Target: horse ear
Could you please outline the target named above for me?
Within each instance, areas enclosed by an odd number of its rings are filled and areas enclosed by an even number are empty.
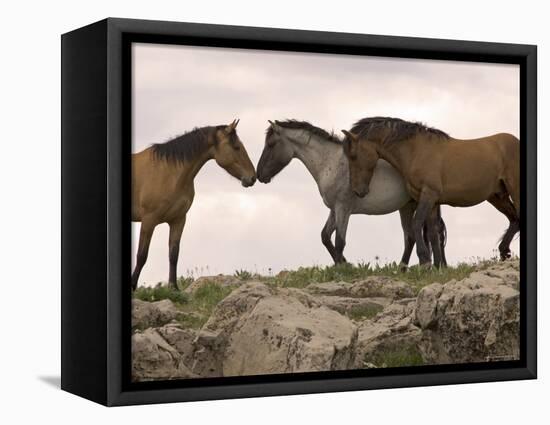
[[[279,125],[277,123],[270,120],[268,120],[269,123],[274,132],[278,134],[280,131]]]
[[[357,136],[351,132],[348,131],[344,129],[341,130],[344,135],[348,137],[354,141],[358,140],[357,139]]]
[[[229,134],[234,131],[236,127],[240,120],[239,119],[235,119],[235,120],[225,128],[225,131],[228,135]]]
[[[342,132],[347,138],[350,142],[357,142],[358,138],[355,134],[346,130],[341,130]],[[349,148],[349,152],[350,156],[355,156],[356,154],[356,143],[345,143],[345,147]]]

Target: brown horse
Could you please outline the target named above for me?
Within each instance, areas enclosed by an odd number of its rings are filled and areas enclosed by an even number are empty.
[[[474,140],[460,140],[452,138],[442,131],[396,118],[374,117],[360,120],[353,127],[350,132],[343,130],[345,135],[344,150],[350,166],[350,181],[353,191],[359,196],[365,196],[368,192],[370,179],[378,158],[383,158],[403,174],[410,196],[419,203],[414,218],[414,228],[418,254],[421,264],[430,264],[429,252],[422,234],[424,222],[428,224],[428,238],[432,244],[435,265],[439,267],[441,260],[437,232],[433,227],[435,220],[434,207],[443,204],[459,207],[474,206],[486,200],[509,219],[510,224],[499,245],[501,260],[511,256],[509,245],[520,227],[520,157],[519,140],[511,134],[502,133]]]
[[[176,288],[176,273],[180,242],[188,211],[194,199],[194,179],[201,168],[208,160],[213,159],[232,176],[240,180],[244,187],[252,186],[256,179],[255,169],[245,149],[236,132],[238,120],[234,120],[231,124],[198,128],[162,144],[155,144],[141,152],[132,155],[132,221],[141,222],[140,236],[136,263],[132,278],[132,289],[136,289],[140,273],[147,259],[150,242],[155,226],[161,223],[168,223],[170,228],[169,239],[169,283]]]

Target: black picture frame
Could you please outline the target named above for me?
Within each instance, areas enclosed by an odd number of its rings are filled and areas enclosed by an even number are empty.
[[[341,391],[527,379],[537,377],[537,285],[537,202],[536,198],[537,78],[537,48],[532,45],[509,44],[246,27],[109,18],[62,35],[62,389],[105,405],[122,405]],[[140,383],[130,383],[130,217],[129,210],[131,117],[130,113],[131,83],[129,76],[131,42],[146,42],[286,51],[309,52],[520,64],[520,125],[522,186],[521,201],[520,360],[478,364],[427,366],[263,376],[216,378]]]

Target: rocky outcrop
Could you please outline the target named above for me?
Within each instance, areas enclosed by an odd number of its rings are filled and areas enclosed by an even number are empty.
[[[260,283],[252,283],[244,286],[235,291],[220,304],[201,332],[202,341],[206,337],[215,343],[221,357],[219,362],[224,376],[317,371],[347,369],[353,366],[355,346],[357,339],[357,328],[350,320],[334,311],[323,306],[307,294],[295,289],[274,289]]]
[[[383,298],[396,299],[414,297],[414,290],[407,283],[382,276],[371,276],[369,278],[352,283],[342,282],[331,282],[310,284],[306,289],[313,294],[350,297],[359,298]]]
[[[150,328],[144,331],[134,333],[132,337],[132,380],[139,381],[178,379],[197,377],[184,362],[185,356],[163,338],[157,330]]]
[[[235,288],[243,284],[243,281],[233,276],[220,274],[215,276],[206,276],[200,277],[193,281],[189,286],[185,288],[184,292],[188,294],[192,294],[200,288],[208,284],[213,284],[218,285],[224,287]]]
[[[422,338],[419,347],[427,363],[461,363],[519,359],[519,265],[516,260],[494,265],[485,270],[475,272],[461,281],[451,281],[444,284],[432,284],[422,289],[418,296],[414,313],[415,323],[422,329]]]
[[[133,299],[132,318],[132,329],[145,329],[151,327],[163,325],[175,319],[184,314],[176,308],[173,302],[167,299],[154,302],[148,302],[137,299]]]
[[[467,363],[519,358],[519,261],[506,261],[474,272],[464,279],[427,285],[416,295],[415,288],[404,282],[386,277],[373,277],[352,283],[340,282],[314,283],[303,289],[277,287],[256,281],[245,282],[220,277],[219,284],[234,288],[232,292],[219,303],[201,329],[190,329],[173,320],[183,313],[171,302],[146,303],[134,300],[133,322],[135,330],[133,337],[133,378],[140,380],[249,375],[381,367],[412,366],[422,364]],[[190,294],[211,280],[199,281]]]
[[[406,302],[393,303],[387,307],[373,319],[364,321],[360,325],[356,356],[356,368],[363,368],[405,366],[412,366],[425,363],[418,348],[421,336],[421,330],[413,324],[412,315],[414,309],[415,299],[407,299]]]

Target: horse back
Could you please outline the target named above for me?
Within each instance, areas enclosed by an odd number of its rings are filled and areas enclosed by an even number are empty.
[[[193,178],[185,179],[184,165],[172,163],[163,159],[155,158],[150,148],[132,155],[132,215],[134,221],[141,221],[145,215],[155,215],[157,222],[168,222],[181,214],[185,214],[190,207],[194,197]]]

